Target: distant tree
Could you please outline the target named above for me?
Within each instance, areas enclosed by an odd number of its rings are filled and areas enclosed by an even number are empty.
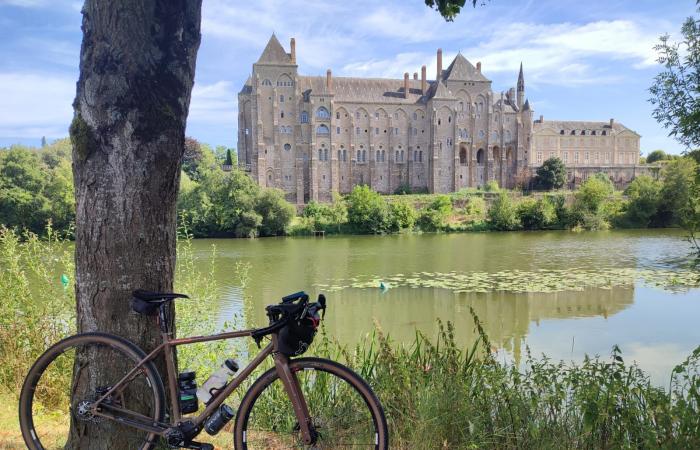
[[[390,227],[391,231],[409,230],[413,228],[415,223],[417,214],[416,211],[412,205],[405,201],[398,201],[390,204]]]
[[[549,198],[541,198],[537,200],[533,199],[523,200],[517,207],[517,212],[524,229],[529,230],[537,230],[551,228],[557,222],[557,215],[555,206]]]
[[[645,228],[649,226],[658,209],[660,200],[661,183],[646,175],[642,175],[635,178],[630,184],[625,191],[628,201],[623,219],[625,226],[632,227]]]
[[[660,150],[655,150],[649,153],[647,157],[646,158],[646,162],[650,164],[659,161],[667,159],[667,155],[664,151],[659,149]]]
[[[347,198],[348,212],[348,222],[355,232],[365,234],[373,234],[382,233],[386,231],[389,224],[389,209],[387,204],[381,196],[366,185],[355,186]]]
[[[673,137],[686,147],[700,146],[700,77],[700,20],[695,17],[688,17],[682,26],[681,31],[683,38],[681,42],[671,42],[668,34],[661,36],[659,44],[654,47],[658,54],[658,62],[664,66],[664,70],[654,78],[654,83],[649,89],[651,96],[649,100],[655,107],[652,115],[660,123],[669,130],[669,135]]]
[[[538,188],[547,190],[556,189],[563,187],[566,181],[566,166],[560,158],[556,157],[552,157],[548,159],[537,169],[535,182]]]
[[[504,231],[515,230],[521,227],[521,224],[517,212],[517,210],[510,196],[505,192],[500,192],[488,210],[487,216],[490,227],[495,230]]]
[[[466,0],[425,0],[425,4],[430,7],[438,10],[439,13],[444,17],[446,21],[453,21],[455,17],[459,14],[467,2]],[[469,2],[475,7],[478,3],[483,4],[486,2],[482,0],[470,0]]]
[[[698,165],[692,158],[684,157],[670,162],[665,166],[662,172],[662,177],[663,181],[660,196],[658,212],[654,220],[656,226],[675,226],[682,225],[684,214],[690,216],[690,210],[693,204],[697,202],[697,191]]]
[[[228,149],[226,151],[226,157],[225,162],[224,164],[229,166],[233,165],[232,154],[231,156],[231,151],[232,150]]]
[[[262,218],[259,230],[260,236],[279,236],[285,234],[286,228],[296,213],[294,206],[285,201],[283,191],[276,189],[265,189],[260,192],[256,199],[254,209]]]
[[[41,141],[41,147],[43,148],[47,146],[47,141],[45,136],[42,136]]]

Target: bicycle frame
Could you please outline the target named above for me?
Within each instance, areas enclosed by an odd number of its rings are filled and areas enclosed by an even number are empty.
[[[168,429],[183,423],[179,405],[179,397],[175,359],[175,350],[177,346],[247,337],[252,337],[256,329],[227,332],[206,336],[197,336],[181,338],[172,338],[172,332],[168,329],[164,309],[159,307],[158,325],[161,327],[162,343],[143,359],[117,383],[93,403],[93,414],[113,420],[132,427],[163,436]],[[271,342],[262,349],[214,398],[199,415],[188,419],[200,433],[204,423],[236,389],[268,356],[272,355],[277,373],[293,406],[304,442],[309,445],[313,440],[309,426],[311,422],[309,411],[296,377],[289,367],[289,357],[277,352],[277,332],[270,334]],[[109,396],[122,391],[146,363],[156,358],[160,353],[164,354],[170,398],[171,416],[170,423],[155,422],[150,418],[126,409],[104,403]]]

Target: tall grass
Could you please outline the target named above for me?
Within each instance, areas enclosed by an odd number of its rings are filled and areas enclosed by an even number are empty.
[[[309,353],[337,360],[350,366],[369,382],[382,402],[388,417],[393,448],[431,449],[640,448],[700,448],[700,347],[672,371],[668,387],[656,387],[638,366],[626,363],[619,348],[614,347],[609,359],[586,358],[581,364],[566,364],[527,354],[524,363],[518,366],[500,362],[492,353],[492,345],[472,310],[478,339],[470,348],[462,348],[456,345],[452,323],[440,324],[439,339],[432,341],[418,332],[411,344],[397,344],[379,328],[355,347],[343,346],[324,333],[319,334]],[[72,247],[49,231],[44,238],[0,228],[0,358],[0,398],[14,401],[30,365],[51,343],[74,331],[74,303],[72,286],[63,289],[59,278],[63,272],[72,279]],[[212,278],[213,265],[203,268],[186,232],[180,242],[176,288],[196,298],[178,302],[178,335],[207,333],[240,325],[238,317],[233,324],[215,323],[210,311],[219,292]],[[201,381],[210,369],[237,352],[224,343],[203,349],[182,347],[179,354],[180,366],[197,370]],[[236,272],[244,285],[246,268],[240,266]],[[272,418],[278,406],[272,402],[266,406]]]

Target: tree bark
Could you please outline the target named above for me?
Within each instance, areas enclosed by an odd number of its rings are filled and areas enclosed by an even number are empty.
[[[172,289],[176,252],[176,205],[185,135],[185,128],[194,76],[196,56],[200,41],[201,0],[86,0],[83,8],[82,41],[79,78],[70,133],[73,146],[73,167],[76,203],[76,279],[77,323],[79,332],[107,331],[130,339],[148,352],[160,342],[159,331],[152,318],[131,313],[129,300],[133,289],[140,288],[168,291]],[[111,449],[134,448],[127,437],[109,431],[99,436],[82,436],[79,427],[71,427],[68,448]],[[99,361],[106,369],[109,361]],[[80,386],[74,386],[74,392],[80,392]]]

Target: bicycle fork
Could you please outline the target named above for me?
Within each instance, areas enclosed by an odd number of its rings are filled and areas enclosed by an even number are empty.
[[[315,443],[317,437],[315,432],[312,428],[312,422],[306,401],[302,393],[297,377],[291,370],[289,366],[289,358],[281,353],[276,353],[273,357],[277,373],[292,404],[300,429],[301,434],[303,441],[307,446]],[[273,335],[273,340],[277,340],[277,336]]]

